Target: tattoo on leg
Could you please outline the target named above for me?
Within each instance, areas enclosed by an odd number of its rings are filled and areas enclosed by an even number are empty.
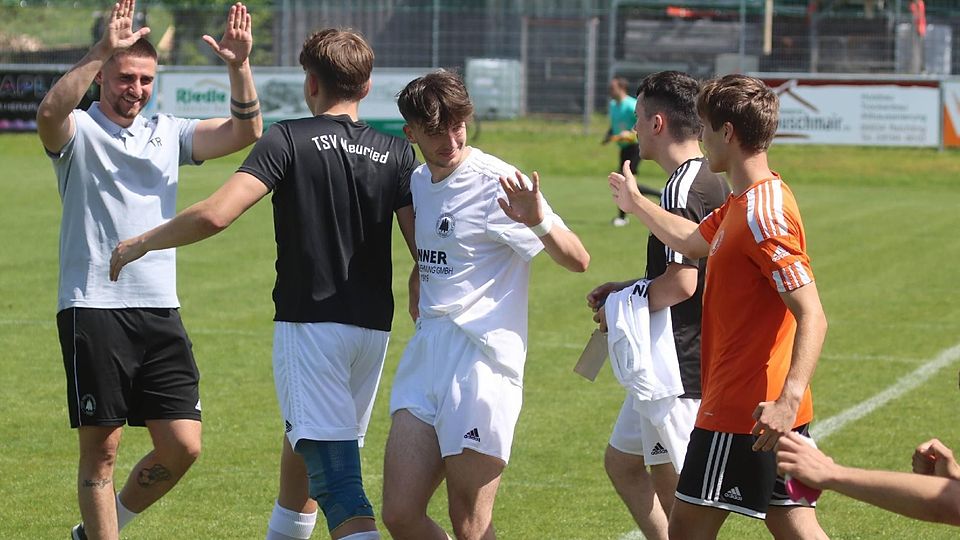
[[[98,489],[104,488],[110,485],[112,482],[110,478],[104,478],[100,479],[83,479],[83,487]]]
[[[149,487],[159,482],[172,479],[172,473],[161,464],[156,464],[149,468],[145,468],[140,470],[137,481],[140,486],[145,487]]]

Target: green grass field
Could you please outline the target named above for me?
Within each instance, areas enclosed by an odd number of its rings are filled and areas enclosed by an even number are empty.
[[[792,186],[803,212],[813,266],[831,327],[813,384],[818,421],[828,419],[875,396],[960,341],[960,304],[953,270],[960,261],[960,237],[953,233],[960,207],[960,155],[935,151],[776,146],[771,153],[774,166]],[[539,169],[545,194],[592,253],[591,268],[584,274],[568,274],[541,255],[534,263],[530,312],[530,341],[523,412],[495,511],[498,535],[506,539],[601,539],[640,538],[635,527],[604,474],[601,458],[623,394],[607,368],[593,384],[570,371],[593,326],[583,297],[596,283],[642,275],[646,230],[635,221],[620,230],[608,225],[614,211],[605,181],[616,149],[598,146],[603,126],[586,138],[577,125],[529,121],[484,124],[478,146],[527,170]],[[180,486],[123,531],[128,539],[262,539],[276,490],[281,425],[274,395],[270,363],[274,245],[270,205],[264,201],[217,238],[179,250],[179,287],[182,311],[201,368],[204,411],[204,452]],[[78,517],[75,495],[76,435],[68,426],[64,378],[55,324],[59,204],[53,172],[34,135],[0,135],[2,255],[0,259],[0,336],[3,374],[0,379],[0,539],[65,539]],[[960,450],[957,356],[955,348],[946,365],[913,389],[820,440],[820,446],[844,464],[909,471],[913,446],[935,435]],[[819,518],[832,538],[955,538],[956,531],[942,525],[919,524],[828,492],[820,500]],[[395,248],[397,312],[384,378],[363,456],[365,481],[376,508],[380,506],[388,395],[397,360],[413,328],[405,312],[404,276],[410,260],[401,242]],[[234,170],[241,154],[181,171],[181,207],[208,195]],[[145,429],[127,429],[115,481],[120,486],[130,468],[150,445]],[[720,536],[726,539],[769,537],[760,522],[731,516]],[[665,176],[652,162],[642,164],[642,182],[659,185]],[[436,495],[431,515],[445,523],[445,495]],[[313,537],[328,537],[321,524]]]

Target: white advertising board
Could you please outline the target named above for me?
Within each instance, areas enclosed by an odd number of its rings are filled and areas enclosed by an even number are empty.
[[[780,96],[780,118],[777,138],[782,143],[861,145],[872,146],[939,146],[940,134],[940,95],[936,82],[889,82],[804,80],[800,79],[778,80],[764,79]]]
[[[159,71],[157,83],[157,111],[178,116],[192,118],[208,118],[229,115],[230,90],[228,77],[224,69],[180,71],[175,69]],[[264,119],[268,123],[284,119],[304,117],[310,115],[303,96],[304,72],[300,68],[255,70],[254,77]],[[360,104],[360,118],[379,128],[396,133],[403,122],[396,105],[395,96],[409,81],[426,73],[430,69],[399,69],[389,68],[373,70],[371,91]]]

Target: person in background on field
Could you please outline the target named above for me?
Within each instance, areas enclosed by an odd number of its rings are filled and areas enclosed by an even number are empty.
[[[686,448],[700,402],[700,339],[701,309],[706,259],[693,260],[667,247],[656,236],[649,234],[646,247],[647,257],[646,278],[650,280],[647,296],[650,312],[669,307],[676,350],[684,391],[666,418],[672,427],[660,430],[635,409],[633,393],[627,394],[605,453],[605,468],[611,481],[645,537],[650,540],[667,539],[668,518],[673,504],[679,471],[673,463],[683,463],[683,456],[670,456],[669,448]],[[669,175],[660,200],[660,207],[697,224],[724,202],[730,191],[724,179],[711,171],[701,152],[698,140],[702,126],[695,110],[699,83],[687,74],[674,71],[665,71],[650,75],[642,80],[637,91],[635,131],[642,159],[655,161]],[[638,279],[604,283],[587,294],[587,301],[603,331],[607,330],[603,304],[610,293],[633,285]],[[685,435],[670,444],[662,440],[672,433]]]
[[[451,72],[439,71],[413,80],[399,93],[398,104],[409,140],[418,145],[426,163],[415,170],[410,182],[416,213],[416,242],[419,264],[420,289],[418,326],[399,363],[393,385],[390,407],[392,423],[385,453],[383,520],[396,540],[446,540],[447,534],[427,514],[428,502],[442,481],[446,481],[449,514],[456,537],[462,540],[495,538],[492,515],[501,475],[509,459],[514,430],[521,409],[523,373],[526,351],[528,288],[531,259],[542,250],[566,270],[585,272],[590,258],[579,239],[552,210],[540,192],[537,172],[528,180],[514,167],[467,144],[466,127],[474,109],[462,80]]]
[[[610,126],[602,142],[605,146],[612,141],[616,142],[619,149],[619,158],[616,170],[621,170],[625,162],[629,162],[632,174],[637,172],[641,160],[638,143],[633,128],[635,118],[634,114],[636,99],[629,95],[629,83],[625,78],[617,76],[610,80],[609,89],[610,99],[608,110]],[[626,214],[618,208],[618,215],[610,222],[616,227],[624,226],[629,222]],[[641,185],[639,189],[643,194],[657,197],[661,194],[658,190]]]
[[[692,259],[709,256],[703,299],[701,354],[702,399],[680,476],[669,524],[669,537],[679,539],[715,538],[730,512],[765,520],[765,525],[776,538],[817,539],[826,537],[817,520],[813,505],[790,499],[777,472],[774,448],[779,439],[793,430],[805,435],[814,414],[809,385],[828,329],[807,252],[804,228],[795,198],[785,182],[769,168],[767,152],[778,126],[779,103],[776,94],[758,79],[741,75],[729,75],[703,84],[696,105],[703,127],[701,139],[711,172],[726,172],[733,194],[698,225],[658,206],[639,194],[628,167],[608,177],[612,193],[619,207],[639,217],[664,244]]]
[[[225,229],[248,209],[272,191],[277,258],[277,277],[273,295],[276,309],[273,355],[275,385],[286,432],[281,457],[280,492],[268,525],[267,540],[308,539],[312,533],[320,506],[333,540],[376,540],[380,537],[362,481],[359,452],[371,414],[387,348],[394,309],[392,290],[392,234],[394,213],[412,255],[414,213],[409,178],[417,163],[412,145],[401,138],[383,135],[358,119],[360,102],[369,92],[374,53],[359,33],[329,28],[307,37],[299,58],[305,72],[304,96],[313,117],[275,123],[233,176],[211,196],[183,211],[168,223],[117,245],[111,271],[116,278],[123,266],[151,251],[197,242]],[[416,288],[411,290],[412,303],[416,303]]]
[[[252,47],[251,17],[242,3],[231,6],[220,43],[209,36],[203,38],[227,64],[231,95],[230,116],[197,121],[161,114],[148,118],[141,114],[152,93],[157,71],[157,52],[146,39],[149,27],[133,31],[135,1],[123,0],[113,6],[101,40],[47,92],[37,111],[38,135],[54,166],[63,207],[60,234],[60,266],[57,323],[66,375],[70,421],[79,437],[78,498],[82,522],[71,531],[73,539],[116,539],[122,527],[172,489],[196,460],[201,448],[199,373],[177,308],[175,250],[154,253],[116,284],[109,281],[110,251],[117,241],[170,219],[175,214],[178,168],[233,153],[257,140],[262,132],[262,122],[248,57]],[[124,424],[148,427],[154,447],[135,465],[119,494],[115,494],[113,475]],[[100,85],[99,101],[86,110],[75,109],[94,80]]]
[[[788,475],[814,489],[831,490],[889,511],[916,519],[960,526],[960,469],[952,451],[936,438],[917,446],[912,458],[912,473],[872,470],[842,466],[819,450],[807,444],[792,432],[779,440],[777,452],[778,471],[782,475]]]

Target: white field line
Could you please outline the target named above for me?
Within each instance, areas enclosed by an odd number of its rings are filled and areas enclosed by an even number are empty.
[[[864,417],[881,407],[915,389],[931,378],[942,369],[957,361],[960,357],[960,342],[952,347],[942,351],[935,357],[926,362],[913,371],[900,378],[892,385],[870,398],[822,421],[816,421],[810,430],[814,439],[824,439],[841,430],[847,425]],[[618,540],[639,540],[645,537],[637,530],[633,530],[620,536]]]
[[[915,389],[935,375],[938,371],[960,359],[960,342],[951,348],[941,351],[938,355],[902,377],[892,385],[872,397],[833,416],[821,421],[815,421],[811,429],[811,433],[815,439],[824,439],[842,429],[848,424],[858,420],[890,402]]]

